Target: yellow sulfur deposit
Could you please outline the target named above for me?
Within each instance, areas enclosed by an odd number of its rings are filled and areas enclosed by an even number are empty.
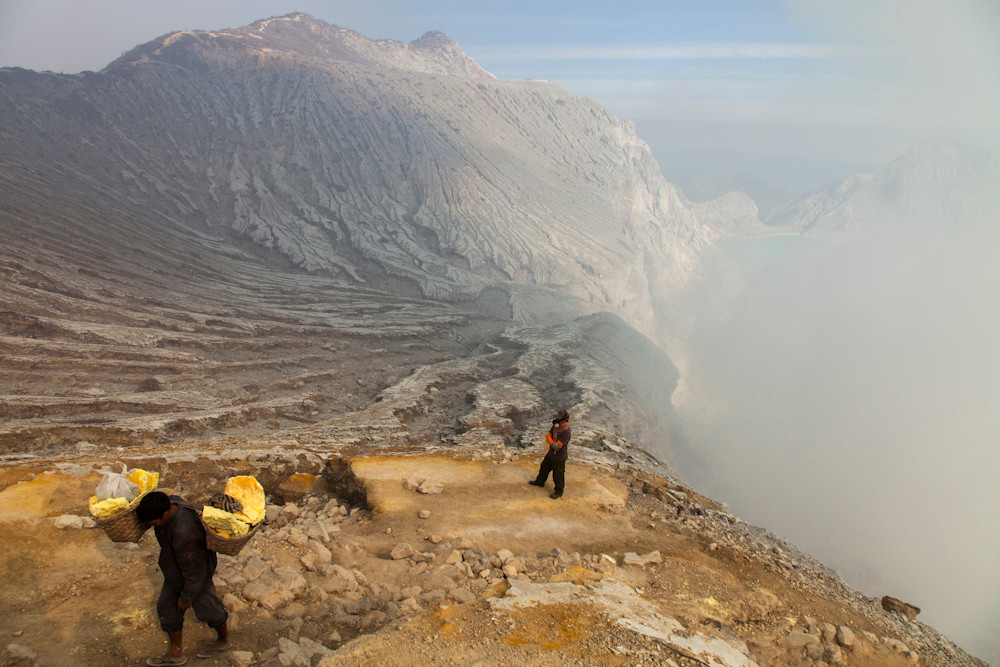
[[[248,524],[238,518],[237,515],[206,505],[203,509],[202,519],[205,524],[218,534],[227,538],[238,537],[247,533],[251,527]]]
[[[128,507],[129,503],[125,498],[110,498],[103,501],[98,501],[96,496],[92,496],[89,500],[89,508],[93,517],[102,519],[118,513]]]
[[[132,482],[136,484],[138,488],[137,498],[155,489],[158,483],[159,473],[155,472],[150,472],[140,469],[134,469],[128,474],[127,478]]]
[[[229,479],[226,485],[224,493],[239,501],[242,505],[243,510],[232,515],[248,524],[256,525],[263,519],[265,512],[265,496],[263,488],[253,476],[237,476]]]
[[[144,495],[155,489],[158,483],[159,473],[146,471],[141,469],[135,469],[127,474],[127,479],[135,484],[139,488],[136,498],[130,502],[125,497],[111,498],[99,502],[96,496],[92,496],[89,500],[89,508],[91,513],[95,518],[104,519],[137,504]]]

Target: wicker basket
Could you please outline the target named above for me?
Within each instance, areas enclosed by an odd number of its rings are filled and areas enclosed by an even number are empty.
[[[216,533],[207,525],[202,521],[206,534],[206,545],[209,550],[232,556],[236,556],[249,541],[261,526],[263,522],[251,527],[247,533],[238,537],[228,538],[221,536]]]
[[[108,517],[95,519],[113,542],[139,542],[142,536],[151,525],[139,521],[136,514],[136,507],[135,503],[122,511]]]
[[[245,534],[238,537],[228,538],[221,536],[205,523],[202,517],[202,512],[205,506],[200,503],[193,503],[186,500],[175,504],[194,510],[197,514],[206,534],[206,545],[208,550],[232,556],[236,556],[249,541],[263,523],[263,520],[253,527]]]

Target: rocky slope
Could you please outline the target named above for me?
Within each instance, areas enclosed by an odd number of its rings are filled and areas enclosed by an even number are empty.
[[[516,445],[529,421],[565,405],[586,412],[599,429],[640,443],[667,460],[687,452],[669,401],[678,373],[664,353],[614,315],[599,314],[556,325],[526,326],[424,300],[408,299],[327,277],[293,274],[272,269],[251,254],[213,240],[167,229],[147,228],[124,213],[51,191],[34,182],[2,174],[12,196],[5,201],[6,242],[0,252],[0,366],[3,370],[0,443],[4,455],[30,455],[86,443],[125,446],[187,438],[243,435],[302,424],[339,420],[391,395],[409,395],[412,405],[391,415],[400,441],[423,442],[453,437],[473,427],[465,417],[467,403],[483,402],[481,419],[501,420],[500,441]],[[505,403],[492,394],[512,393]]]
[[[100,72],[67,76],[0,69],[0,166],[64,192],[126,208],[147,225],[207,234],[254,251],[273,265],[292,266],[406,296],[442,300],[521,321],[553,321],[596,311],[612,311],[655,340],[667,337],[656,325],[678,315],[669,309],[673,298],[703,270],[699,258],[714,233],[700,223],[682,195],[661,177],[650,152],[631,127],[591,100],[577,98],[548,83],[496,81],[441,34],[433,32],[410,44],[377,42],[298,13],[227,31],[173,33],[136,48]]]
[[[877,602],[849,590],[838,576],[781,539],[745,523],[670,477],[640,450],[610,443],[574,448],[566,496],[555,502],[527,483],[537,466],[539,438],[528,452],[473,444],[460,448],[387,448],[358,454],[355,446],[317,446],[306,430],[194,452],[187,446],[137,450],[124,457],[127,464],[161,472],[163,486],[202,501],[232,474],[257,474],[270,496],[266,523],[237,557],[221,556],[216,582],[230,612],[234,649],[205,664],[288,666],[456,664],[755,666],[759,665],[981,665],[926,625],[886,611]],[[0,535],[9,547],[0,554],[0,602],[21,612],[0,618],[6,665],[108,664],[139,665],[163,646],[150,601],[158,583],[155,540],[148,531],[138,543],[113,544],[78,513],[100,477],[94,471],[107,452],[39,459],[0,472]],[[189,656],[209,638],[210,631],[193,621],[185,631]]]

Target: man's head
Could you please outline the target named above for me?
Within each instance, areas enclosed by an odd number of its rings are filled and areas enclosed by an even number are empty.
[[[569,421],[569,413],[565,410],[561,410],[555,414],[553,418],[553,423],[556,424]]]
[[[157,491],[153,491],[144,496],[140,501],[136,508],[136,517],[141,522],[148,523],[155,527],[161,526],[168,522],[173,515],[173,507],[166,493]]]

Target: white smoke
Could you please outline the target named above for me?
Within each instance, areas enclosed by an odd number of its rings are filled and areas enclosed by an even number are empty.
[[[714,469],[699,483],[732,502],[734,510],[798,543],[872,595],[891,594],[924,608],[920,619],[937,627],[971,651],[996,663],[1000,658],[1000,475],[1000,264],[1000,203],[994,195],[966,217],[928,216],[860,220],[865,231],[848,239],[753,240],[743,244],[788,243],[793,252],[750,273],[746,287],[722,313],[704,317],[692,341],[694,364],[717,399],[712,416],[691,422],[692,430],[712,456]]]

